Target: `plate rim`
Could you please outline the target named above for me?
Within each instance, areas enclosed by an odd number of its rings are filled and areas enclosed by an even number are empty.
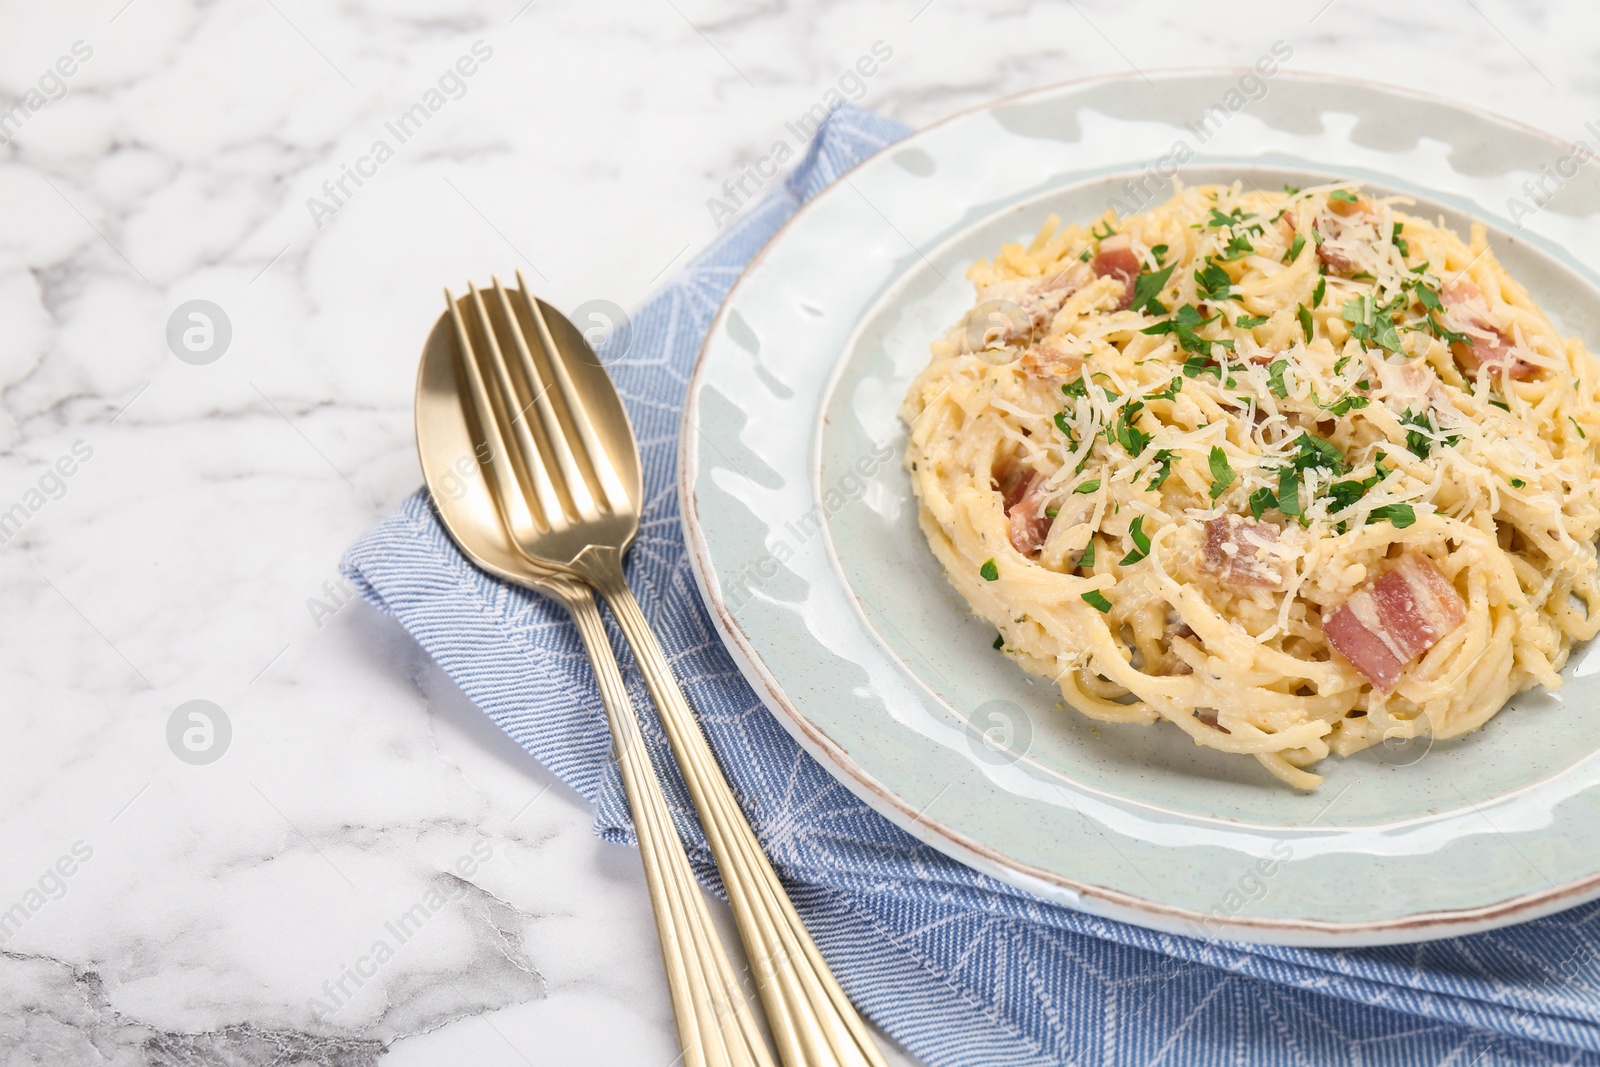
[[[696,586],[723,643],[744,678],[783,727],[837,781],[879,813],[923,843],[969,867],[1052,902],[1149,929],[1193,937],[1220,929],[1227,938],[1251,943],[1311,947],[1349,947],[1409,943],[1461,936],[1543,917],[1600,897],[1600,869],[1586,876],[1477,907],[1421,911],[1394,918],[1353,922],[1215,915],[1084,882],[1016,860],[919,810],[865,769],[802,713],[784,690],[709,580],[713,565],[699,514],[696,471],[700,450],[696,425],[707,365],[706,354],[750,276],[785,235],[822,197],[827,188],[801,205],[774,230],[729,287],[700,344],[686,387],[679,427],[676,482],[681,524]],[[951,113],[864,157],[830,181],[830,190],[884,154],[907,147],[925,135],[961,119],[1030,98],[1130,81],[1167,81],[1206,76],[1241,76],[1255,67],[1170,67],[1061,80],[998,97]],[[1352,86],[1440,105],[1502,127],[1511,127],[1565,150],[1575,143],[1513,118],[1423,90],[1325,72],[1280,70],[1274,77],[1305,83]],[[1081,906],[1085,899],[1097,902],[1092,912]]]

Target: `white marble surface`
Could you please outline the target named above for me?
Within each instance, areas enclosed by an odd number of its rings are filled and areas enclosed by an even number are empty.
[[[0,550],[0,1028],[0,1063],[368,1064],[671,1063],[677,1051],[636,854],[594,840],[587,806],[488,724],[392,622],[326,591],[343,548],[419,483],[409,416],[415,354],[438,309],[440,285],[521,265],[559,307],[600,297],[631,306],[717,231],[706,204],[878,40],[894,49],[862,101],[914,124],[1035,84],[1133,68],[1251,63],[1279,38],[1295,49],[1288,69],[1342,73],[1426,88],[1573,138],[1600,112],[1598,17],[1585,3],[1325,1],[1195,5],[928,1],[732,4],[706,0],[516,0],[317,4],[304,0],[106,0],[48,5],[7,0],[0,13],[0,104],[39,87],[62,98],[17,114],[0,157],[0,514],[21,503],[25,524]],[[319,228],[306,204],[480,40],[493,52],[445,105]],[[208,366],[180,362],[165,343],[168,315],[191,298],[216,302],[232,322],[232,346]],[[181,762],[167,746],[168,718],[192,698],[220,705],[234,732],[224,757],[204,767]],[[329,1014],[312,1008],[382,938],[395,950]],[[449,896],[404,945],[384,925],[433,891]],[[78,442],[93,454],[57,483],[47,471]],[[77,43],[91,54],[58,83],[46,73]],[[313,619],[311,597],[339,610]]]

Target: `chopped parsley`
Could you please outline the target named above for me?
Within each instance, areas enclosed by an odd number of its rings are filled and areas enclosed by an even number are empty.
[[[1112,605],[1099,590],[1093,590],[1086,593],[1081,594],[1081,599],[1095,608],[1102,613],[1108,613],[1111,609]]]
[[[1213,483],[1210,490],[1210,497],[1214,500],[1221,496],[1236,479],[1237,475],[1230,465],[1225,451],[1219,446],[1212,446],[1209,455],[1209,467],[1213,477]]]
[[[1520,489],[1525,487],[1527,483],[1523,479],[1514,477],[1509,480],[1510,487]]]
[[[1369,295],[1361,295],[1343,303],[1341,315],[1344,321],[1350,324],[1350,335],[1365,343],[1371,343],[1392,352],[1400,351],[1400,341],[1394,320],[1388,309],[1378,307]]]
[[[1148,485],[1148,490],[1158,490],[1170,476],[1173,457],[1173,452],[1168,449],[1162,449],[1155,454],[1154,461],[1158,469],[1157,472]]]
[[[998,650],[1002,649],[1004,644],[1003,634],[997,634],[992,645],[993,649]]]
[[[1313,320],[1309,309],[1303,304],[1298,306],[1297,314],[1303,333],[1305,342],[1309,344],[1313,338],[1314,332]]]
[[[1436,439],[1434,435],[1439,430],[1428,411],[1414,412],[1407,408],[1399,418],[1401,425],[1407,427],[1405,442],[1407,449],[1420,459],[1426,459]],[[1459,435],[1449,435],[1437,439],[1439,443],[1447,447],[1457,444],[1460,440]]]
[[[1066,412],[1057,412],[1053,418],[1054,423],[1058,430],[1070,440],[1076,441],[1076,434],[1070,423]]]
[[[1108,439],[1118,443],[1129,456],[1136,457],[1141,454],[1151,439],[1151,435],[1139,429],[1136,424],[1138,416],[1145,406],[1142,401],[1132,401],[1122,405],[1117,417],[1107,429]]]
[[[1184,304],[1171,317],[1144,328],[1139,332],[1149,335],[1174,334],[1177,338],[1180,346],[1184,351],[1207,357],[1211,355],[1213,346],[1222,343],[1199,337],[1195,330],[1218,320],[1219,314],[1204,318],[1193,304]],[[1190,377],[1196,376],[1185,367],[1185,374]]]
[[[1081,494],[1085,495],[1093,493],[1099,490],[1102,482],[1098,479],[1092,479],[1078,485],[1073,491],[1074,494]]]
[[[1301,515],[1299,495],[1302,478],[1300,471],[1291,464],[1280,469],[1278,487],[1276,495],[1276,505],[1279,511],[1288,518]]]
[[[1297,232],[1284,261],[1286,263],[1292,263],[1297,260],[1305,245],[1305,238]]]
[[[1329,199],[1351,204],[1355,204],[1359,202],[1359,197],[1351,192],[1340,189],[1329,192]]]
[[[1358,502],[1366,493],[1382,479],[1379,473],[1365,479],[1353,479],[1333,483],[1327,489],[1325,494],[1330,500],[1329,513],[1338,513]]]
[[[1088,383],[1086,378],[1080,374],[1079,378],[1062,385],[1061,390],[1067,397],[1086,398]]]
[[[1289,365],[1288,360],[1275,360],[1269,366],[1268,388],[1274,396],[1281,399],[1287,397],[1287,387],[1283,379],[1283,374]]]
[[[1577,421],[1575,417],[1569,416],[1569,421],[1571,421],[1575,429],[1581,438],[1586,440],[1587,435],[1582,426]]]
[[[1210,209],[1210,215],[1205,228],[1219,228],[1235,226],[1257,216],[1252,214],[1247,216],[1241,207],[1235,207],[1231,212],[1224,214],[1214,206]]]
[[[1388,520],[1396,529],[1403,529],[1413,524],[1416,520],[1414,509],[1409,503],[1396,503],[1381,506],[1373,509],[1370,513],[1368,519],[1369,525],[1379,521]]]
[[[1046,507],[1044,512],[1047,517],[1054,518],[1059,515],[1059,508],[1050,507]]]
[[[1320,276],[1313,294],[1312,308],[1320,307],[1325,296],[1326,290],[1326,276]]]
[[[1109,220],[1102,223],[1098,223],[1091,227],[1091,235],[1100,241],[1103,241],[1115,235],[1115,231],[1112,226]],[[1102,234],[1099,229],[1100,225],[1104,225],[1106,231]]]
[[[1182,390],[1183,380],[1182,376],[1174,376],[1169,382],[1166,388],[1160,391],[1148,394],[1146,399],[1157,400],[1155,399],[1174,400]]]
[[[1142,272],[1135,280],[1135,288],[1130,310],[1160,315],[1167,313],[1167,308],[1157,298],[1169,279],[1177,263],[1154,272]]]
[[[1419,279],[1413,282],[1412,287],[1417,300],[1422,306],[1430,311],[1441,312],[1445,310],[1442,302],[1437,292],[1425,282]]]
[[[1330,469],[1334,474],[1342,474],[1349,470],[1349,465],[1339,448],[1330,441],[1302,430],[1301,436],[1294,441],[1298,451],[1292,463],[1296,470],[1304,470],[1318,468]]]
[[[1268,320],[1267,316],[1246,315],[1239,315],[1234,322],[1234,326],[1242,328],[1253,328],[1265,324]]]
[[[1348,394],[1324,408],[1333,416],[1344,416],[1351,410],[1363,408],[1369,405],[1370,399],[1364,396],[1353,394]]]
[[[1207,257],[1205,267],[1193,274],[1203,296],[1212,301],[1222,301],[1234,299],[1234,295],[1231,290],[1231,279],[1226,270],[1211,257]]]
[[[1081,568],[1092,568],[1095,562],[1096,548],[1095,542],[1092,534],[1090,539],[1078,562],[1077,566]]]
[[[1220,258],[1220,262],[1233,262],[1246,255],[1253,254],[1255,250],[1247,237],[1241,234],[1230,238]]]
[[[1164,243],[1151,247],[1150,252],[1156,259],[1159,266],[1164,259],[1164,257],[1168,250],[1168,246]]]
[[[992,582],[998,580],[999,575],[997,565],[995,558],[991,557],[980,566],[979,572],[981,577],[987,581]]]
[[[1127,566],[1136,563],[1146,557],[1150,548],[1150,537],[1142,531],[1143,516],[1137,516],[1130,525],[1129,533],[1135,544],[1135,548],[1128,553],[1120,562],[1118,566]]]
[[[1266,510],[1278,507],[1277,497],[1271,490],[1265,487],[1261,487],[1251,493],[1248,502],[1252,517],[1259,520]]]
[[[1303,430],[1294,443],[1297,451],[1287,464],[1278,470],[1278,486],[1275,505],[1284,516],[1294,517],[1302,515],[1299,496],[1305,470],[1326,469],[1335,474],[1343,474],[1349,470],[1349,464],[1335,444]]]
[[[1403,258],[1409,256],[1409,246],[1407,240],[1400,236],[1403,230],[1404,224],[1401,222],[1395,222],[1391,240]]]

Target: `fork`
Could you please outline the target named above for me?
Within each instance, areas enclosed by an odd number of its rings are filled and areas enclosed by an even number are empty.
[[[641,735],[621,671],[605,631],[593,589],[573,575],[540,566],[518,552],[508,539],[496,498],[500,485],[510,484],[503,454],[482,451],[465,410],[463,380],[477,373],[476,362],[463,360],[450,315],[445,315],[431,333],[419,366],[415,415],[419,456],[437,515],[464,554],[481,569],[504,580],[536,590],[562,604],[574,620],[595,675],[638,842],[686,1067],[773,1067],[754,1007],[746,1000],[695,879]],[[466,478],[473,467],[489,466],[490,478]]]
[[[638,448],[616,390],[581,333],[555,309],[533,296],[519,269],[516,302],[496,277],[492,283],[494,316],[479,289],[469,282],[470,324],[449,299],[463,351],[476,354],[465,362],[486,372],[467,376],[467,397],[489,449],[504,460],[494,475],[505,480],[505,526],[520,553],[542,566],[578,577],[606,599],[639,664],[718,865],[782,1061],[787,1066],[884,1064],[865,1027],[801,922],[719,768],[662,650],[621,569],[624,551],[637,532],[642,505],[640,489],[624,484],[622,471],[638,471]]]
[[[691,870],[657,780],[591,590],[587,585],[568,576],[550,573],[534,580],[541,591],[563,603],[573,618],[593,666],[606,710],[646,872],[685,1064],[697,1067],[773,1067],[769,1051],[751,1014]]]

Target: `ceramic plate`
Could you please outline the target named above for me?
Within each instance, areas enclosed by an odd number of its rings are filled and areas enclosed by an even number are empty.
[[[681,456],[682,509],[698,578],[728,645],[755,688],[805,747],[870,804],[921,839],[981,870],[1076,908],[1175,932],[1284,944],[1374,944],[1450,936],[1536,917],[1600,895],[1600,655],[1576,649],[1559,693],[1526,692],[1476,735],[1325,760],[1326,783],[1309,795],[1284,787],[1253,762],[1198,748],[1176,729],[1096,724],[1060,704],[1060,693],[992,650],[993,630],[967,612],[924,542],[901,456],[905,439],[896,408],[929,348],[974,300],[964,269],[1005,242],[1028,238],[1048,213],[1085,221],[1112,204],[1131,211],[1165,200],[1173,172],[1189,183],[1241,179],[1264,188],[1357,178],[1376,191],[1404,193],[1464,234],[1473,219],[1487,223],[1497,255],[1563,328],[1599,351],[1600,182],[1560,142],[1503,120],[1407,92],[1347,81],[1222,71],[1080,82],[1007,99],[927,128],[868,160],[803,208],[745,271],[714,322],[689,391]]]

